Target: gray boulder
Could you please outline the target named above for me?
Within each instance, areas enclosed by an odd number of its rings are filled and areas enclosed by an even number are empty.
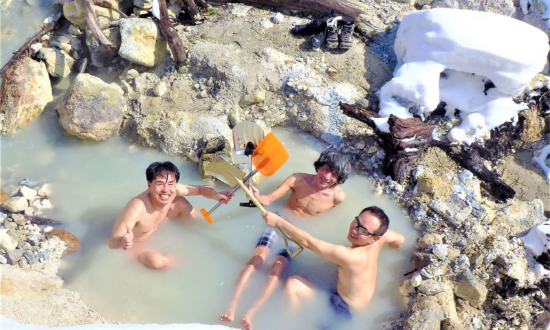
[[[71,56],[64,51],[59,49],[49,48],[41,48],[38,54],[38,58],[43,59],[46,64],[47,69],[49,74],[53,77],[60,77],[65,78],[70,74],[75,61]]]
[[[472,274],[467,271],[457,276],[457,281],[455,285],[454,290],[455,295],[468,301],[473,307],[480,307],[485,302],[487,295],[488,291],[485,285],[480,281]]]
[[[60,116],[59,123],[68,133],[83,139],[98,142],[107,140],[115,134],[119,128],[126,105],[123,92],[121,88],[113,84],[107,84],[99,78],[83,73],[77,76],[58,104],[56,108]]]

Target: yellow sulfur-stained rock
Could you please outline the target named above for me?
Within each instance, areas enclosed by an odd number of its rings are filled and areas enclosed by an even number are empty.
[[[2,86],[2,91],[0,97],[0,113],[4,115],[4,120],[1,128],[2,134],[14,134],[42,112],[48,103],[53,100],[52,91],[47,69],[44,63],[35,61],[27,57],[13,64],[7,71]]]

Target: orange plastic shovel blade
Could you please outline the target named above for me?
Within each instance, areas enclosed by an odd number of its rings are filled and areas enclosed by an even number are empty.
[[[213,219],[206,209],[203,208],[201,209],[200,210],[201,213],[208,222],[211,223],[213,222]]]
[[[280,141],[275,136],[273,133],[269,133],[257,146],[252,156],[253,164],[260,173],[265,176],[270,176],[277,172],[286,162],[290,156]]]

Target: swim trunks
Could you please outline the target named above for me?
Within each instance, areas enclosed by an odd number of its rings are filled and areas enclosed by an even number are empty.
[[[330,304],[337,316],[342,317],[347,319],[351,319],[351,313],[349,307],[349,306],[340,296],[337,291],[333,291],[330,297]]]
[[[330,305],[333,311],[332,315],[327,323],[320,326],[319,327],[320,330],[331,330],[338,329],[343,326],[346,322],[351,320],[352,316],[349,306],[341,297],[335,289],[330,295]]]
[[[291,260],[290,254],[289,254],[284,245],[284,239],[279,240],[277,231],[272,227],[267,227],[263,234],[259,239],[256,247],[264,246],[270,249],[274,246],[277,241],[281,242],[276,247],[281,250],[277,254]],[[299,247],[291,241],[288,241],[289,248],[294,251]]]

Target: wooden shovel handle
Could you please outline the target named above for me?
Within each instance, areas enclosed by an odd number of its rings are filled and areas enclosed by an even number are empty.
[[[291,258],[294,258],[303,251],[303,246],[302,246],[277,227],[273,227],[282,238],[284,239],[285,247]],[[262,204],[261,204],[247,188],[242,181],[235,177],[238,183],[246,194],[258,208],[262,212],[260,213],[265,213],[266,211]],[[297,245],[298,247],[294,252],[290,249],[288,245],[288,241],[291,241]]]

